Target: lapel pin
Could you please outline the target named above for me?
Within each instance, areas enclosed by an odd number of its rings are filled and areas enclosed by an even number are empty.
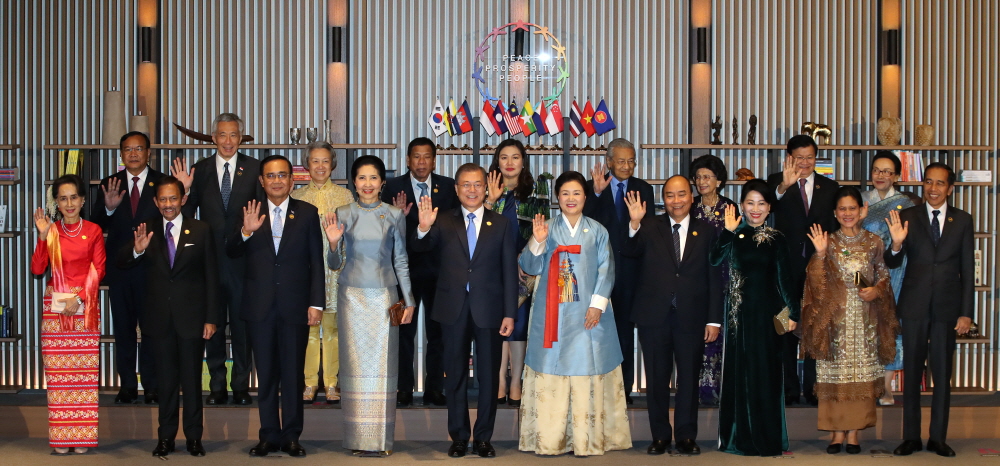
[[[151,180],[148,184],[148,185],[152,187],[154,184]]]
[[[744,234],[740,234],[738,237],[742,239],[742,237],[743,239],[745,235]]]
[[[897,210],[901,210],[903,208],[902,205],[898,205],[896,206]]]
[[[487,221],[486,224],[487,226],[491,226],[492,224],[492,222],[491,221]]]
[[[698,236],[698,232],[697,231],[693,231],[692,234],[692,236]]]
[[[583,232],[585,233],[589,232],[589,229],[584,229]]]
[[[947,220],[949,222],[953,222],[953,218],[952,217],[948,217]]]
[[[385,217],[384,213],[383,215],[380,215],[380,219],[384,219]]]
[[[719,216],[720,214],[720,212],[719,211],[715,211],[714,214],[715,216]]]
[[[294,217],[294,212],[290,212],[288,217],[290,218],[288,219],[294,219],[295,215]]]
[[[237,171],[236,175],[239,176],[240,176],[244,173],[241,170],[239,171]]]
[[[83,239],[87,239],[87,235],[83,235],[82,238]]]
[[[814,189],[819,190],[820,188],[819,184],[818,186],[817,184]]]
[[[438,193],[439,191],[437,187],[436,186],[433,190],[434,193]]]
[[[190,231],[188,230],[184,230],[184,234],[190,234]]]

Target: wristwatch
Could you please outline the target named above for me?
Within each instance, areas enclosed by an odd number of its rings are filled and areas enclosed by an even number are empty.
[[[83,305],[84,303],[81,297],[77,296],[76,295],[76,299],[78,303],[78,305]]]

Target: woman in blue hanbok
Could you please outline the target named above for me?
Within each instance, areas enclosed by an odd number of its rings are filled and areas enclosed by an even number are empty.
[[[524,374],[519,449],[547,455],[555,455],[573,451],[576,456],[601,455],[606,451],[632,448],[621,369],[622,356],[611,306],[608,300],[614,281],[614,263],[606,229],[598,222],[582,215],[587,190],[584,176],[573,170],[560,175],[555,184],[561,214],[547,221],[540,215],[535,215],[532,237],[518,261],[524,273],[540,276],[530,314]]]

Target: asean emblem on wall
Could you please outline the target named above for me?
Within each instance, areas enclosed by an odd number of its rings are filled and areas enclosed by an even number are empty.
[[[515,21],[492,29],[475,49],[472,77],[484,101],[499,101],[501,97],[492,95],[491,84],[501,85],[507,82],[527,81],[531,85],[537,85],[543,101],[551,101],[557,99],[564,90],[569,77],[566,49],[548,27],[522,21]],[[535,38],[540,39],[530,51],[524,51],[527,42]],[[518,42],[521,46],[506,47],[511,42]],[[502,50],[515,50],[508,54]]]

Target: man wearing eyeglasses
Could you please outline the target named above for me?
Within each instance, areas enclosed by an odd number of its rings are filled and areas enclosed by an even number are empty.
[[[636,281],[635,271],[639,268],[638,260],[621,255],[621,250],[629,234],[628,227],[630,219],[625,201],[627,194],[634,191],[648,207],[643,219],[652,219],[655,215],[653,189],[649,183],[634,176],[636,164],[636,152],[633,144],[626,139],[616,138],[609,143],[605,162],[597,164],[592,171],[592,180],[588,182],[591,193],[584,205],[584,215],[595,219],[607,229],[614,256],[615,270],[615,280],[610,299],[614,306],[614,316],[623,357],[622,370],[627,404],[632,404],[631,394],[635,375],[635,346],[634,325],[631,320],[631,311]]]
[[[153,201],[156,194],[153,186],[164,174],[148,166],[150,151],[150,140],[146,134],[139,132],[129,132],[120,139],[121,159],[125,169],[103,179],[100,185],[102,195],[96,196],[96,204],[90,218],[107,233],[106,250],[112,255],[133,239],[133,231],[145,220],[160,214]],[[143,386],[145,404],[158,403],[157,380],[152,345],[137,344],[136,328],[141,307],[145,299],[145,282],[144,265],[127,271],[108,265],[107,271],[113,327],[116,367],[120,382],[120,390],[115,399],[115,404],[130,404],[136,402],[138,397],[138,379],[135,371],[137,356]]]
[[[836,224],[834,214],[836,190],[840,187],[837,182],[815,172],[817,146],[813,138],[807,135],[796,135],[787,142],[786,155],[782,172],[771,174],[767,180],[769,186],[773,188],[777,199],[777,204],[771,207],[775,227],[785,236],[789,249],[789,262],[792,269],[794,299],[801,300],[804,288],[805,269],[811,256],[815,251],[812,243],[806,236],[812,224],[818,224],[826,231],[832,231]],[[783,353],[784,379],[786,406],[799,402],[800,389],[797,368],[799,338],[791,333],[782,336],[784,345]],[[801,390],[808,404],[815,406],[819,403],[813,391],[816,378],[815,360],[806,358],[804,362]]]

